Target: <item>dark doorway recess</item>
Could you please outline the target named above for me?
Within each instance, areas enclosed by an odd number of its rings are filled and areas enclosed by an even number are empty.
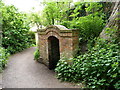
[[[60,57],[59,44],[59,39],[55,38],[57,37],[51,36],[48,38],[48,46],[49,60],[49,68],[50,70],[55,69],[56,66],[58,61],[59,61]]]

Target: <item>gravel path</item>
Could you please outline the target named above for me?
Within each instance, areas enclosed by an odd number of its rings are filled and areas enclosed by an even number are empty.
[[[37,62],[33,60],[33,52],[35,51],[35,47],[30,47],[32,48],[27,49],[22,52],[12,55],[9,60],[7,67],[4,71],[3,74],[3,80],[2,85],[3,83],[3,88],[74,88],[79,86],[74,86],[73,84],[67,83],[62,83],[56,79],[54,71],[50,70],[44,65]]]

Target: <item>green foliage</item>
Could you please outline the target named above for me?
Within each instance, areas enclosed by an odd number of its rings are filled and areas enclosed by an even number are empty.
[[[86,41],[94,39],[94,38],[99,36],[100,33],[105,25],[105,20],[102,19],[106,16],[105,15],[103,12],[103,7],[101,3],[96,3],[98,2],[92,3],[85,2],[83,3],[77,2],[76,4],[75,2],[75,7],[69,16],[69,18],[73,18],[69,21],[64,21],[63,20],[62,25],[64,25],[69,28],[73,28],[77,29],[75,28],[79,29],[80,33],[79,32],[79,36],[83,42]]]
[[[75,4],[75,8],[74,9],[71,9],[71,13],[69,17],[75,17],[70,19],[73,19],[79,17],[86,16],[86,12],[85,8],[86,8],[85,4],[87,3],[84,2],[76,2]],[[73,13],[72,11],[73,10]]]
[[[62,81],[67,81],[71,82],[75,80],[73,80],[75,73],[74,75],[74,71],[76,70],[72,69],[72,65],[69,64],[69,60],[70,61],[73,59],[69,59],[64,57],[60,59],[58,65],[57,63],[57,68],[56,66],[55,70],[57,73],[57,78],[61,80]],[[71,76],[71,74],[72,74],[72,75]]]
[[[42,18],[40,15],[40,13],[34,13],[36,12],[28,14],[28,18],[31,24],[31,26],[37,26],[37,30],[38,29],[42,28],[42,25],[44,21],[45,20],[40,18]]]
[[[42,16],[44,20],[44,22],[42,23],[45,27],[47,25],[51,25],[60,24],[66,26],[68,28],[76,28],[80,30],[80,34],[79,37],[83,39],[80,40],[84,41],[88,41],[86,40],[92,39],[99,36],[100,33],[105,25],[104,23],[105,23],[104,17],[105,17],[103,6],[103,3],[97,2],[92,3],[88,2],[76,2],[73,7],[72,5],[71,7],[70,3],[71,5],[71,2],[45,2],[45,7],[43,11]]]
[[[7,50],[1,47],[0,48],[0,72],[1,72],[3,68],[4,70],[6,63],[7,65],[7,62],[9,55],[7,52]]]
[[[91,39],[92,39],[96,37],[98,37],[104,26],[104,21],[101,17],[92,15],[88,15],[88,16],[81,17],[76,20],[75,18],[75,20],[71,22],[71,26],[72,28],[76,28],[80,29],[80,35],[79,33],[80,38],[83,38],[81,39],[85,41]]]
[[[91,88],[100,89],[111,89],[109,88],[116,89],[120,89],[120,78],[119,80],[120,74],[120,47],[119,43],[111,43],[105,40],[99,39],[98,38],[97,42],[93,48],[87,53],[83,55],[79,55],[77,58],[73,58],[73,64],[71,65],[69,65],[65,59],[61,59],[58,64],[56,69],[55,69],[57,73],[57,77],[62,80],[65,81],[83,82],[85,82],[87,87]]]
[[[96,13],[100,12],[98,13],[102,12],[102,7],[103,7],[101,3],[97,2],[90,2],[92,3],[87,3],[85,4],[87,8],[86,7],[86,11],[88,14],[92,13]]]
[[[6,50],[7,48],[8,52],[12,54],[20,51],[30,46],[31,46],[31,42],[29,34],[29,31],[30,27],[26,17],[26,14],[19,12],[18,11],[14,6],[7,6],[3,5],[2,8],[2,29],[3,33],[2,34],[3,38],[2,39],[2,45]]]
[[[69,17],[73,17],[72,20],[76,18],[86,16],[91,14],[94,15],[101,17],[105,18],[103,17],[106,16],[106,13],[104,13],[104,9],[102,8],[108,8],[103,5],[105,3],[95,2],[76,2],[75,5],[74,9],[70,9],[73,10],[70,14]]]
[[[34,52],[34,59],[38,61],[40,58],[40,54],[39,49],[35,49],[37,50]]]
[[[68,16],[66,12],[67,11],[69,7],[69,3],[67,2],[44,2],[45,6],[44,10],[43,11],[43,15],[44,23],[42,23],[46,26],[47,25],[52,25],[59,24],[63,21],[67,20],[67,16]]]
[[[35,35],[35,32],[31,31],[28,32],[29,37],[28,35],[29,43],[34,46],[36,45]]]

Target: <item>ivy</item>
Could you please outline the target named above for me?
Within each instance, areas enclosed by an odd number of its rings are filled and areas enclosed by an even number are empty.
[[[119,81],[120,73],[120,45],[118,44],[101,39],[97,39],[95,46],[90,50],[86,54],[77,56],[77,58],[74,58],[72,59],[73,63],[72,65],[69,64],[66,59],[61,59],[57,65],[57,68],[55,69],[57,73],[57,77],[61,80],[63,81],[78,82],[84,82],[88,88],[103,89],[120,89],[120,79]]]

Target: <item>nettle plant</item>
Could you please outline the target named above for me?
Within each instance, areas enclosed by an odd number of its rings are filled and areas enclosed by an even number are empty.
[[[57,77],[61,80],[63,81],[78,82],[84,82],[88,88],[105,89],[113,88],[114,89],[120,89],[120,78],[119,80],[120,74],[120,46],[118,42],[118,44],[101,39],[97,39],[95,46],[85,54],[84,55],[80,55],[75,58],[72,59],[73,63],[71,66],[69,63],[68,64],[65,58],[61,59],[57,65],[57,68],[55,69],[57,73]]]

